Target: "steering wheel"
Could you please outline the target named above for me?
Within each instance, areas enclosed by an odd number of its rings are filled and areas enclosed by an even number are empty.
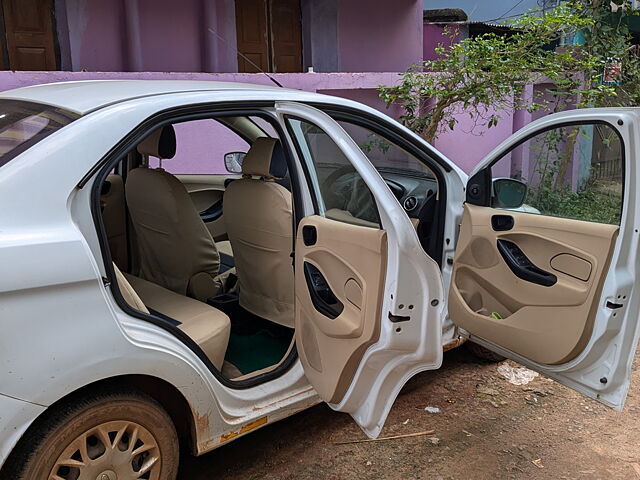
[[[334,188],[334,184],[340,179],[346,175],[355,171],[354,167],[350,165],[344,165],[332,172],[324,181],[320,186],[320,189],[326,204],[331,206],[330,209],[338,205],[343,205],[343,210],[346,209],[346,204],[348,203],[344,198],[337,194]]]

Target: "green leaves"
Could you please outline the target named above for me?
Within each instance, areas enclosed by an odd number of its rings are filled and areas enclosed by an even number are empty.
[[[458,123],[457,116],[461,111],[469,113],[477,128],[492,128],[500,122],[500,112],[516,109],[557,111],[572,106],[587,106],[621,104],[640,100],[640,83],[638,79],[640,59],[629,54],[629,32],[620,22],[614,25],[607,21],[607,15],[611,15],[610,3],[595,0],[565,3],[545,15],[527,14],[509,23],[516,33],[506,36],[490,33],[457,41],[459,33],[455,28],[447,32],[453,43],[446,47],[441,45],[435,49],[440,58],[415,65],[402,74],[400,83],[395,87],[379,87],[380,96],[388,106],[394,104],[402,106],[401,122],[431,142],[446,129],[454,130]],[[612,52],[624,63],[621,86],[601,85],[600,80],[604,66]],[[557,46],[560,41],[579,32],[584,34],[588,44]],[[553,88],[535,90],[533,96],[524,94],[527,84],[553,83]]]

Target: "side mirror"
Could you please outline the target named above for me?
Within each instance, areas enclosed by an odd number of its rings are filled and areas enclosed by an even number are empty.
[[[526,184],[522,181],[510,178],[495,178],[492,183],[493,188],[492,207],[499,208],[515,209],[521,207],[526,199],[528,188]]]
[[[225,154],[224,159],[226,170],[231,173],[237,174],[242,173],[242,164],[246,155],[246,152],[232,152]]]

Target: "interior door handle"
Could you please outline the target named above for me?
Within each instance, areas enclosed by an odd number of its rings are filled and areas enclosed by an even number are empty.
[[[497,242],[497,247],[504,260],[515,275],[523,280],[540,285],[548,287],[552,286],[557,283],[557,277],[551,273],[541,269],[534,265],[519,247],[515,243],[508,241],[499,239]]]
[[[493,215],[491,218],[492,227],[494,231],[506,231],[511,230],[514,226],[514,218],[510,215]]]
[[[312,302],[316,310],[331,319],[335,319],[341,314],[344,309],[343,303],[338,299],[332,291],[327,281],[318,268],[305,261],[303,265],[305,278]]]
[[[303,241],[306,246],[311,246],[316,244],[317,240],[317,231],[315,225],[304,225],[302,231]]]

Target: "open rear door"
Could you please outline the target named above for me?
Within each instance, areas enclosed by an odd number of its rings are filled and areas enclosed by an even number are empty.
[[[382,178],[357,145],[339,125],[323,112],[305,105],[287,102],[275,105],[277,112],[288,133],[306,177],[299,183],[310,192],[313,204],[306,207],[305,216],[298,226],[295,248],[296,342],[301,361],[308,379],[323,400],[336,410],[350,413],[368,436],[377,436],[400,389],[409,378],[421,370],[439,368],[442,359],[441,328],[443,289],[439,266],[424,253],[410,220]]]
[[[638,340],[638,300],[636,288],[640,193],[638,189],[638,115],[630,110],[590,109],[552,115],[532,124],[501,145],[475,169],[467,186],[467,198],[456,251],[448,307],[452,320],[467,333],[472,340],[515,360],[611,407],[621,410],[627,393],[633,358]]]

